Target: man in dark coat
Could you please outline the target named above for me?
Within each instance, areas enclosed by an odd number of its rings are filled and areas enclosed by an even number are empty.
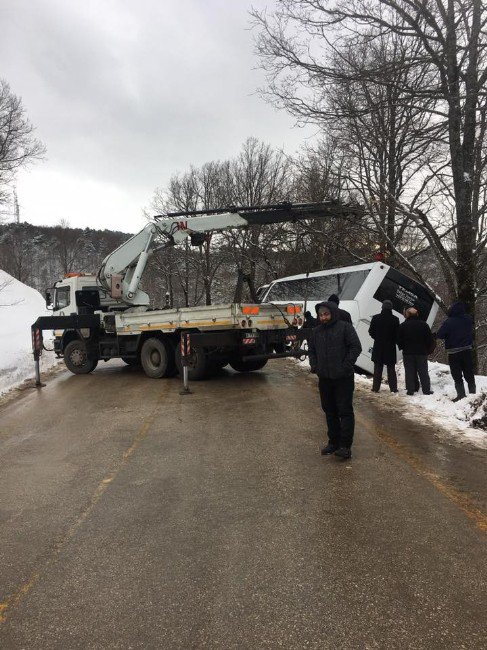
[[[317,311],[320,323],[312,332],[308,342],[311,371],[319,376],[319,388],[322,408],[326,416],[328,431],[328,444],[323,446],[321,453],[325,455],[334,453],[342,459],[350,458],[354,432],[353,394],[354,390],[354,365],[362,349],[359,338],[351,323],[339,320],[338,308],[334,302],[319,303]]]
[[[436,335],[437,338],[444,340],[451,373],[458,396],[452,400],[456,402],[466,396],[463,376],[468,384],[469,393],[476,394],[476,389],[472,354],[473,338],[473,324],[472,317],[466,313],[466,305],[462,302],[455,302],[448,312],[448,318],[444,321]]]
[[[305,311],[304,316],[304,325],[302,325],[306,328],[311,328],[309,329],[316,327],[318,324],[318,319],[313,317],[310,311]]]
[[[346,322],[352,323],[351,315],[347,311],[340,308],[339,307],[340,300],[339,299],[338,295],[332,293],[328,299],[329,302],[333,302],[337,305],[338,309],[339,319]]]
[[[432,394],[429,374],[428,371],[428,355],[432,350],[434,343],[434,339],[430,328],[427,323],[419,318],[418,309],[411,307],[405,311],[406,320],[399,326],[397,343],[399,348],[403,351],[403,359],[404,363],[407,395],[413,395],[417,388],[417,377],[419,377],[423,394],[428,395]]]
[[[383,367],[386,366],[389,386],[391,392],[397,393],[397,377],[395,367],[397,360],[396,343],[399,324],[399,319],[392,312],[393,306],[391,300],[384,300],[381,313],[373,316],[371,322],[369,329],[369,333],[374,342],[372,353],[372,360],[374,363],[374,371],[372,391],[379,392],[382,379]]]

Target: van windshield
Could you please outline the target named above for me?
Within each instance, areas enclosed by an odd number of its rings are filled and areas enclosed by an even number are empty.
[[[265,299],[267,302],[290,301],[320,301],[327,300],[331,294],[337,294],[340,300],[353,300],[369,274],[369,270],[349,272],[289,280],[277,281],[270,289]]]
[[[414,280],[391,268],[389,270],[374,294],[374,298],[382,303],[385,299],[391,300],[393,304],[393,309],[399,313],[403,313],[403,310],[414,305],[418,310],[421,317],[426,320],[428,317],[434,302],[434,299],[428,289]]]

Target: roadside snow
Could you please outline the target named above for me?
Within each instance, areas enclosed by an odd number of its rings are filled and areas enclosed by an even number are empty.
[[[34,365],[31,341],[31,326],[39,316],[49,314],[45,306],[45,301],[39,292],[15,279],[4,271],[0,269],[0,395],[20,384],[27,379],[34,377]],[[44,351],[41,358],[41,371],[45,371],[57,363],[57,360],[52,352]],[[49,332],[44,332],[44,340],[46,347],[52,348],[52,342],[49,338]]]
[[[429,362],[429,371],[433,395],[424,395],[420,392],[411,397],[406,395],[403,364],[399,362],[397,369],[399,388],[399,394],[393,394],[389,392],[387,383],[383,382],[380,394],[371,394],[370,398],[376,400],[386,400],[389,408],[394,404],[405,417],[423,422],[428,421],[440,425],[446,434],[464,439],[478,447],[487,449],[487,376],[476,376],[477,393],[455,403],[450,400],[457,395],[453,384],[448,365],[435,362]],[[356,374],[356,384],[366,390],[370,390],[372,385],[372,378]],[[298,362],[303,368],[309,369],[308,360]]]

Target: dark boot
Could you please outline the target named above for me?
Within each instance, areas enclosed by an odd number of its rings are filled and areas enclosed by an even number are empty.
[[[341,459],[346,460],[351,458],[351,449],[348,447],[341,447],[335,452],[335,456],[339,457]]]
[[[476,388],[476,384],[474,383],[468,385],[468,389],[470,394],[475,394],[477,392]]]
[[[462,380],[459,382],[455,382],[455,387],[457,392],[457,396],[451,401],[455,402],[459,401],[462,399],[466,397],[465,388]]]
[[[322,446],[320,451],[321,455],[330,455],[336,452],[338,448],[338,446],[331,443],[327,443],[329,444]]]

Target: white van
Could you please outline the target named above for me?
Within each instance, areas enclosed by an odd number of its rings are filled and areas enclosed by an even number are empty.
[[[438,305],[433,294],[424,286],[400,272],[381,262],[375,262],[285,277],[272,282],[262,297],[262,302],[279,304],[296,301],[303,304],[303,311],[309,310],[315,318],[315,307],[319,302],[326,301],[331,294],[337,294],[340,300],[340,308],[349,312],[362,345],[362,352],[356,364],[360,368],[369,372],[374,372],[371,357],[373,342],[368,332],[372,316],[380,312],[384,299],[392,300],[393,311],[402,322],[404,309],[414,305],[419,311],[422,318],[432,327],[438,310]]]

